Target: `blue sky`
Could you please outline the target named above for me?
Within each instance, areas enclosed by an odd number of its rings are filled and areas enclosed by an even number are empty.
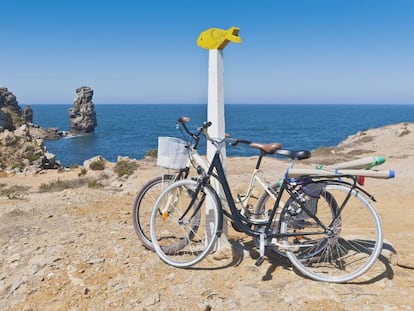
[[[8,87],[17,97],[20,105],[48,103],[71,104],[77,87],[87,85],[95,89],[94,103],[207,103],[207,91],[208,51],[198,47],[195,42],[200,32],[210,27],[227,28],[233,26],[239,27],[242,44],[228,44],[224,52],[225,103],[361,103],[414,104],[414,0],[246,0],[242,1],[136,0],[103,1],[99,0],[26,0],[0,0],[0,86]]]

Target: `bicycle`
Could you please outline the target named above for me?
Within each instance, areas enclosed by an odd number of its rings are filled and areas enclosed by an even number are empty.
[[[311,152],[305,151],[275,150],[276,154],[289,158],[290,161],[280,185],[276,190],[276,200],[271,210],[261,218],[242,215],[237,208],[224,171],[220,156],[220,148],[227,139],[213,139],[209,137],[207,131],[203,131],[204,136],[217,148],[208,170],[199,169],[200,177],[177,181],[165,189],[156,201],[151,214],[150,227],[151,239],[155,250],[164,262],[176,267],[187,268],[198,263],[209,254],[223,227],[223,215],[227,216],[240,230],[258,241],[260,254],[255,265],[259,265],[264,261],[265,248],[273,246],[282,247],[292,264],[304,275],[316,280],[331,282],[345,282],[364,274],[374,263],[382,249],[383,234],[380,217],[371,202],[376,199],[358,185],[358,176],[343,170],[313,170],[310,175],[307,170],[293,169],[294,162],[310,158]],[[395,177],[393,171],[348,170],[363,176],[385,178]],[[217,178],[224,192],[229,211],[225,210],[216,191],[209,182],[212,175]],[[180,248],[170,249],[179,242]],[[278,214],[279,220],[274,216]]]
[[[176,123],[177,127],[182,129],[189,135],[193,142],[185,144],[188,159],[185,165],[174,174],[164,174],[153,178],[144,184],[136,196],[133,205],[133,223],[136,234],[146,248],[150,250],[154,250],[150,237],[149,228],[149,221],[152,209],[158,197],[168,186],[177,181],[187,178],[189,175],[191,167],[198,169],[208,170],[209,164],[198,152],[198,147],[201,137],[202,132],[207,130],[210,125],[211,127],[211,122],[206,122],[194,133],[190,131],[186,124],[191,120],[187,117],[180,117]],[[253,196],[252,191],[256,184],[259,184],[264,190],[263,194],[267,194],[265,198],[274,197],[272,187],[265,181],[259,177],[261,159],[268,154],[273,154],[276,150],[281,148],[280,143],[263,144],[253,143],[243,140],[235,140],[228,138],[233,147],[241,143],[249,144],[253,148],[260,150],[260,154],[254,170],[250,179],[249,186],[245,194],[239,195],[237,203],[241,204],[242,211],[246,214],[251,214],[253,205],[250,202]],[[220,184],[216,181],[214,181],[216,187]],[[174,168],[181,167],[179,165]]]

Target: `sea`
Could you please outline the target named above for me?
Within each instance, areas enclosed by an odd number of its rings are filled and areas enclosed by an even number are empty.
[[[263,143],[280,142],[285,149],[299,150],[304,149],[311,151],[320,147],[336,146],[349,136],[368,129],[404,122],[414,122],[414,105],[379,105],[369,104],[363,105],[345,104],[225,104],[225,130],[231,137]],[[142,159],[149,150],[157,149],[158,136],[170,136],[189,140],[176,126],[176,120],[183,115],[190,118],[188,125],[193,132],[207,119],[207,104],[95,104],[98,125],[93,134],[70,136],[54,141],[45,141],[46,149],[55,155],[62,165],[67,166],[78,164],[99,154],[108,161],[116,162],[119,156]],[[74,105],[56,104],[44,104],[40,105],[32,105],[34,116],[33,122],[45,128],[56,128],[61,131],[69,131],[70,127],[68,110]],[[226,146],[227,156],[249,156],[256,155],[258,151],[245,147],[236,147]],[[205,153],[206,142],[200,145],[199,153]]]

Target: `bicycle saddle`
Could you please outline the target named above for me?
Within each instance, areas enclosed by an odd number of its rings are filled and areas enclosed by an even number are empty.
[[[268,144],[254,143],[255,142],[251,143],[248,145],[252,148],[255,148],[261,150],[263,153],[268,154],[274,154],[276,151],[281,149],[282,147],[283,146],[279,143],[270,143]]]
[[[292,150],[277,150],[277,152],[276,153],[280,155],[286,156],[292,159],[296,159],[301,160],[306,159],[311,157],[311,152],[306,150],[300,150],[296,151]]]

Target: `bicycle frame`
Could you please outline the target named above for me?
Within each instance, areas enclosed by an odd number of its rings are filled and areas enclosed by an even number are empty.
[[[220,153],[218,150],[214,156],[203,182],[208,182],[209,178],[213,175],[214,169],[216,172],[216,177],[222,186],[227,203],[230,209],[230,213],[223,209],[223,214],[230,218],[242,231],[250,236],[264,238],[278,238],[291,236],[295,236],[295,233],[282,233],[278,232],[272,233],[271,226],[273,219],[275,216],[276,212],[280,205],[282,196],[285,191],[293,198],[297,200],[295,193],[288,188],[289,180],[290,179],[284,178],[277,196],[276,197],[274,205],[269,215],[269,218],[265,220],[256,220],[247,218],[240,214],[237,208],[231,191],[220,158]],[[305,205],[301,203],[301,208],[306,212],[308,216],[313,218],[320,226],[323,231],[317,232],[301,232],[301,235],[306,236],[304,235],[326,234],[331,224],[326,225],[321,222]],[[265,226],[264,232],[250,229],[250,225],[260,225]],[[341,205],[338,212],[335,216],[333,221],[335,221],[340,215],[342,209],[346,203],[346,199]],[[358,188],[355,183],[353,183],[348,198],[351,194],[351,192]],[[323,182],[323,179],[318,182]],[[294,165],[292,161],[291,166]],[[254,179],[254,174],[252,178]]]
[[[271,227],[274,218],[278,209],[283,208],[285,204],[281,201],[283,193],[286,191],[290,197],[300,204],[301,209],[304,210],[307,215],[315,220],[323,231],[317,233],[313,232],[301,232],[301,235],[327,234],[332,223],[325,225],[299,200],[295,191],[288,185],[300,185],[303,180],[296,184],[287,176],[293,165],[296,160],[292,160],[281,183],[279,192],[275,195],[269,184],[260,179],[258,174],[263,154],[260,155],[255,168],[251,177],[247,191],[243,198],[235,201],[226,176],[221,160],[220,148],[218,147],[210,164],[198,154],[196,147],[190,147],[189,163],[197,169],[198,173],[204,174],[202,183],[212,183],[214,188],[218,193],[221,203],[223,214],[231,219],[241,231],[253,237],[268,238],[278,238],[292,236],[296,235],[293,233],[288,233],[272,232]],[[270,212],[268,219],[252,219],[239,212],[235,203],[241,203],[243,209],[246,208],[245,201],[247,202],[250,196],[256,181],[275,201],[274,205]],[[340,215],[342,210],[351,194],[354,189],[359,189],[373,199],[373,197],[357,186],[354,176],[342,176],[345,177],[350,177],[354,180],[347,198],[342,203],[333,220],[334,222]],[[250,225],[264,226],[264,231],[252,230]],[[203,131],[208,140],[211,140],[206,132],[206,127],[201,128],[196,137]],[[231,213],[223,208],[223,203],[227,203]],[[189,132],[184,123],[183,125],[187,132],[193,137],[195,136]],[[220,143],[216,142],[217,147],[226,140],[222,140]],[[309,176],[308,180],[315,182]],[[216,177],[211,181],[211,176]],[[224,192],[224,198],[220,195]],[[322,179],[317,182],[323,182]],[[342,183],[342,181],[337,182]]]
[[[236,224],[242,231],[251,236],[259,236],[259,232],[252,230],[246,225],[242,222],[244,221],[250,224],[257,224],[251,220],[241,215],[238,211],[232,194],[220,159],[220,152],[216,151],[206,175],[207,177],[205,180],[206,183],[212,175],[214,170],[216,170],[216,176],[222,186],[223,191],[228,205],[230,209],[231,215],[225,210],[223,208],[223,213],[234,221]],[[253,175],[251,180],[255,180],[255,175]]]
[[[286,191],[291,194],[286,187],[287,183],[284,178],[278,195],[275,195],[271,189],[271,186],[262,180],[258,175],[259,169],[263,155],[260,155],[255,168],[251,176],[247,192],[244,196],[243,200],[248,201],[256,181],[275,201],[275,202],[268,219],[263,220],[259,219],[250,219],[239,213],[223,167],[220,157],[221,155],[219,149],[215,154],[210,164],[199,154],[196,148],[191,147],[189,151],[189,162],[186,169],[188,170],[183,173],[184,178],[188,175],[190,164],[200,172],[207,172],[208,178],[204,180],[213,184],[213,188],[217,190],[221,203],[222,207],[224,202],[228,205],[230,212],[223,208],[223,214],[234,222],[242,231],[251,236],[258,237],[264,234],[269,238],[277,238],[289,236],[294,234],[271,233],[270,227],[277,211],[278,207],[282,208],[284,204],[281,200],[283,192]],[[266,225],[264,233],[250,229],[250,225]],[[303,207],[304,210],[312,217],[326,230],[326,226],[323,226],[310,211]],[[221,195],[220,186],[224,193],[224,199]],[[245,207],[242,200],[239,200],[243,208]],[[178,174],[182,174],[183,168]],[[220,233],[223,228],[219,228]],[[211,176],[215,177],[212,181]],[[315,234],[315,232],[307,234]],[[216,169],[216,174],[213,173]],[[307,235],[306,233],[301,235]]]
[[[240,203],[244,212],[245,212],[247,208],[247,203],[252,193],[255,183],[259,184],[262,189],[270,196],[276,201],[276,197],[274,193],[271,189],[272,184],[262,180],[259,175],[260,169],[260,165],[263,155],[260,155],[249,181],[248,187],[245,194],[241,195],[238,199],[237,203]],[[189,147],[189,160],[187,164],[186,168],[180,170],[177,177],[177,180],[183,179],[188,177],[189,171],[191,166],[197,169],[201,169],[205,172],[209,171],[210,164],[198,153],[197,149],[193,147]],[[219,179],[215,178],[209,182],[213,185],[213,189],[219,189],[220,185]],[[227,198],[223,197],[221,191],[217,191],[220,199],[223,203],[227,203]],[[258,220],[256,220],[256,224],[262,223]]]

